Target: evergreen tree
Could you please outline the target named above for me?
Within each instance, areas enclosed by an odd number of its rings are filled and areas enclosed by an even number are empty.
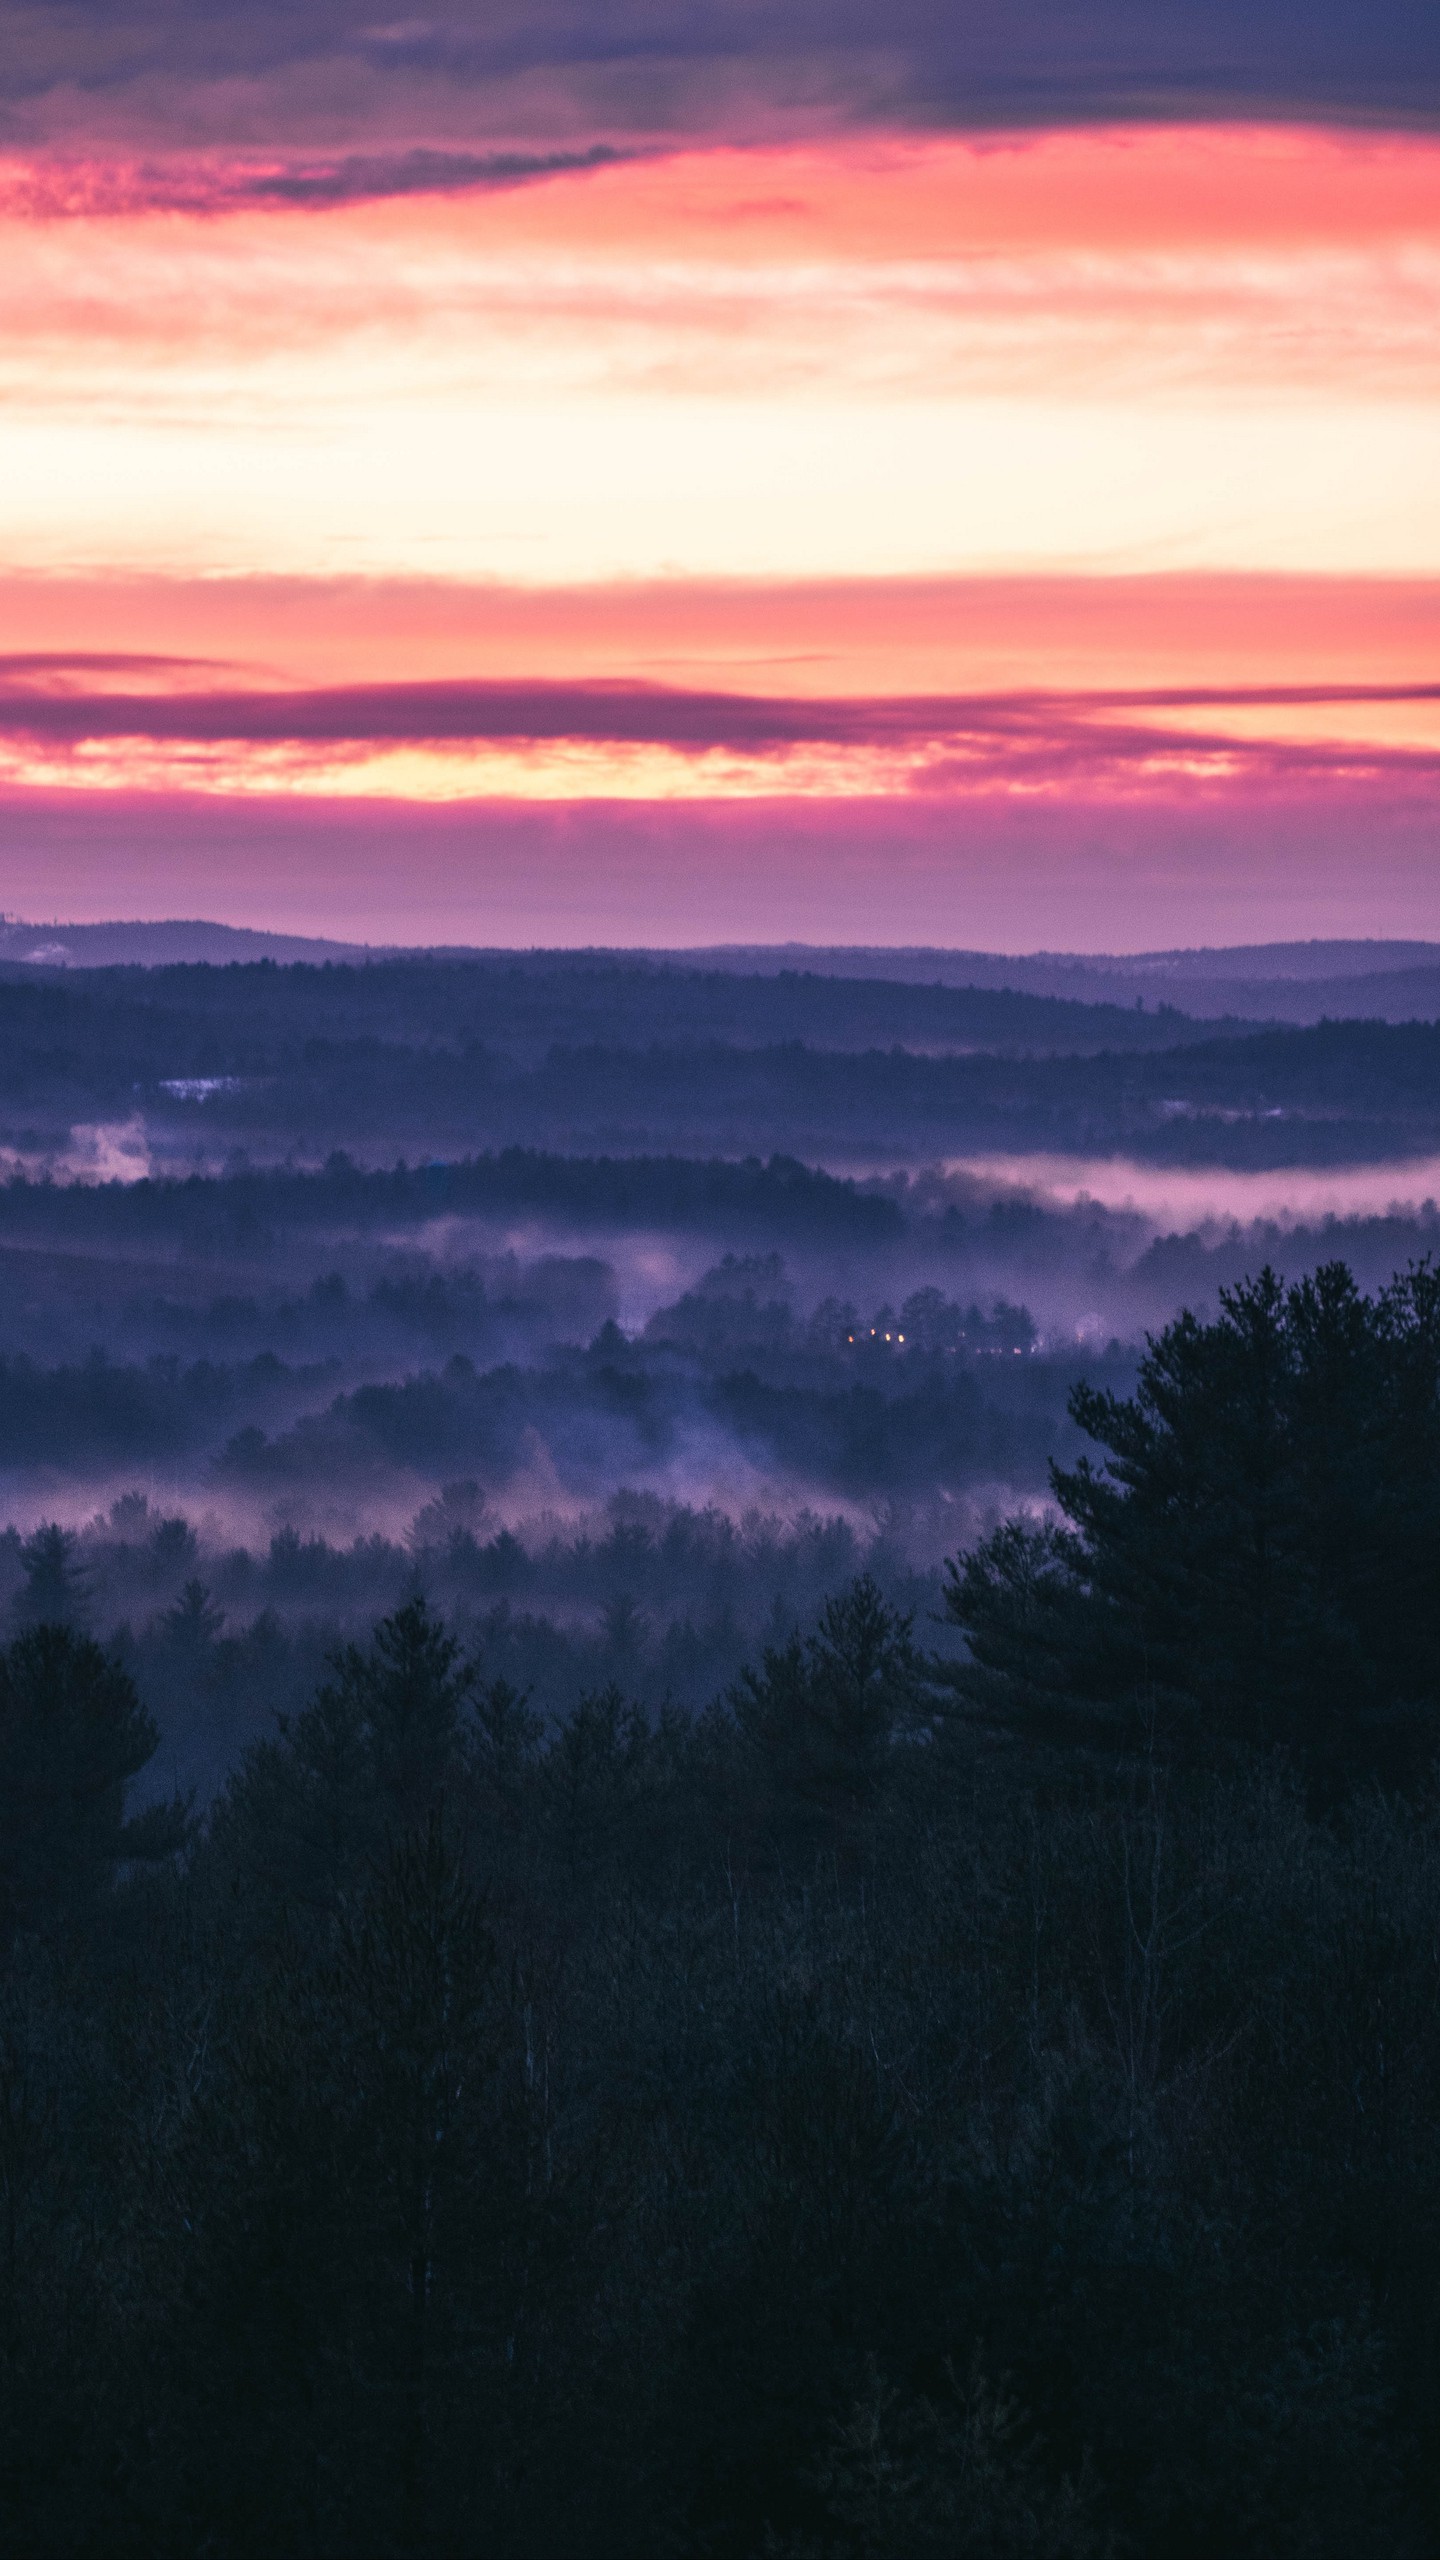
[[[204,1665],[219,1639],[225,1623],[225,1613],[212,1604],[208,1588],[195,1577],[186,1583],[180,1598],[163,1616],[161,1626],[165,1642],[181,1661],[196,1669]]]
[[[1369,1300],[1339,1262],[1287,1291],[1270,1270],[1222,1297],[1220,1318],[1208,1325],[1187,1312],[1149,1343],[1134,1395],[1124,1399],[1080,1384],[1069,1401],[1072,1416],[1107,1455],[1051,1472],[1062,1524],[1010,1523],[951,1566],[946,1611],[969,1638],[970,1660],[945,1675],[969,1713],[1041,1736],[1128,1747],[1155,1740],[1198,1747],[1282,1747],[1303,1762],[1323,1790],[1368,1771],[1395,1777],[1424,1763],[1440,1730],[1440,1579],[1433,1568],[1440,1517],[1440,1275],[1421,1265]]]
[[[813,1634],[764,1651],[760,1672],[746,1671],[732,1696],[733,1711],[778,1829],[813,1849],[828,1848],[850,1860],[857,1856],[884,1789],[893,1741],[921,1710],[921,1672],[908,1617],[889,1608],[872,1576],[862,1575],[843,1593],[825,1603]]]
[[[7,1944],[18,1928],[44,1930],[87,1918],[109,1890],[121,1862],[166,1859],[182,1845],[189,1825],[182,1805],[154,1806],[127,1820],[126,1789],[154,1755],[159,1737],[126,1672],[90,1639],[61,1626],[43,1625],[23,1633],[0,1656],[0,1929]]]
[[[143,1717],[111,1759],[111,1825],[74,1879],[43,1882],[30,1909],[106,1912],[106,1929],[27,1925],[0,1946],[0,2464],[7,2546],[28,2552],[575,2553],[843,2560],[991,2552],[1014,2560],[1427,2553],[1440,2541],[1436,2392],[1440,1868],[1433,1806],[1366,1788],[1340,1821],[1315,1820],[1283,1767],[1085,1767],[1083,1785],[1036,1786],[1034,1761],[988,1750],[965,1787],[927,1785],[936,1756],[893,1746],[921,1705],[906,1621],[858,1586],[691,1735],[607,1692],[544,1724],[503,1681],[469,1688],[451,1637],[423,1612],[347,1663],[222,1805],[213,1840],[159,1889],[102,1896],[134,1842],[112,1773],[147,1742]],[[1358,1431],[1392,1449],[1413,1423],[1416,1382],[1394,1386],[1381,1318],[1337,1291],[1282,1309],[1282,1436],[1347,1468]],[[1081,1530],[1011,1528],[987,1550],[1031,1629],[1035,1691],[1084,1724],[1065,1681],[1131,1640],[1096,1601]],[[24,1788],[15,1744],[43,1727],[26,1666],[105,1662],[70,1631],[45,1629],[8,1650],[0,1803],[23,1844],[77,1833]],[[1319,1568],[1305,1554],[1314,1462],[1274,1504],[1279,1669],[1303,1661]],[[329,1805],[344,1854],[279,1896],[262,1852]],[[1400,1575],[1378,1459],[1343,1535]],[[745,1780],[761,1790],[776,1857],[731,1858]],[[885,1848],[862,1895],[820,1889],[856,1863],[880,1810]]]
[[[279,1890],[324,1908],[389,1837],[430,1817],[468,1765],[474,1675],[457,1641],[417,1595],[377,1626],[369,1648],[347,1645],[333,1657],[332,1675],[295,1719],[281,1718],[277,1739],[250,1747],[227,1791],[214,1823],[216,1839],[249,1871],[262,1871]]]
[[[15,1603],[15,1615],[22,1625],[76,1626],[83,1623],[87,1595],[85,1579],[75,1563],[76,1536],[56,1522],[41,1524],[21,1548],[21,1557],[26,1582]]]

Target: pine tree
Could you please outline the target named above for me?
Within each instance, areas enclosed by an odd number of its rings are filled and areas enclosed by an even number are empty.
[[[814,1633],[764,1650],[760,1672],[746,1671],[732,1696],[735,1716],[769,1802],[771,1821],[812,1850],[828,1849],[853,1862],[881,1799],[895,1737],[920,1712],[921,1674],[908,1617],[889,1608],[872,1577],[864,1575],[823,1607]]]
[[[428,1820],[468,1764],[474,1675],[457,1641],[417,1595],[377,1626],[369,1648],[347,1645],[333,1657],[332,1675],[295,1719],[282,1719],[278,1737],[249,1749],[214,1819],[215,1835],[246,1870],[264,1872],[276,1889],[324,1908],[398,1830]]]
[[[90,1639],[61,1626],[42,1625],[18,1636],[0,1656],[0,1930],[6,1943],[22,1928],[42,1931],[88,1918],[111,1888],[121,1863],[169,1858],[183,1843],[189,1828],[185,1807],[159,1804],[127,1820],[125,1802],[128,1785],[151,1760],[159,1737],[126,1672]]]
[[[1283,1748],[1323,1791],[1372,1773],[1395,1778],[1425,1763],[1440,1732],[1440,1582],[1434,1563],[1440,1519],[1440,1275],[1421,1265],[1370,1300],[1340,1262],[1287,1290],[1270,1270],[1223,1296],[1216,1322],[1184,1314],[1150,1342],[1130,1398],[1077,1386],[1069,1411],[1106,1456],[1051,1472],[1061,1523],[1012,1522],[951,1566],[946,1612],[969,1638],[969,1660],[945,1674],[967,1713],[1042,1737],[1121,1747]]]
[[[22,1625],[76,1626],[83,1623],[87,1596],[85,1578],[75,1563],[76,1536],[56,1522],[42,1523],[20,1549],[26,1584],[15,1600],[15,1615]]]

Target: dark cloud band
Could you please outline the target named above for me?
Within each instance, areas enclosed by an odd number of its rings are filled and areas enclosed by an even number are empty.
[[[533,153],[510,151],[472,153],[418,148],[398,154],[351,154],[327,163],[301,163],[289,168],[233,173],[226,188],[231,200],[321,206],[375,198],[462,189],[505,189],[552,176],[601,168],[635,156],[603,143],[582,150]]]
[[[277,169],[270,192],[298,203],[328,203],[354,195],[512,182],[496,172],[505,160],[583,167],[602,152],[699,138],[744,140],[873,122],[977,130],[1134,119],[1269,118],[1424,124],[1440,120],[1440,11],[1411,0],[1099,0],[1009,0],[901,0],[881,13],[860,0],[508,0],[450,0],[443,15],[360,25],[342,1],[92,0],[23,0],[0,13],[0,136],[21,145],[110,149],[120,134],[155,149],[270,147],[297,155],[293,175]]]
[[[65,748],[121,738],[166,745],[363,749],[402,745],[535,747],[565,743],[659,747],[693,757],[717,752],[777,758],[803,748],[930,750],[959,764],[969,759],[1035,773],[1150,762],[1161,756],[1274,761],[1292,749],[1228,732],[1224,712],[1440,701],[1440,684],[1288,686],[851,699],[742,695],[615,683],[418,683],[281,691],[195,689],[159,693],[81,688],[77,678],[100,672],[93,662],[29,659],[0,661],[0,733]],[[1322,743],[1292,750],[1305,764],[1440,763],[1423,748],[1359,749]],[[1183,726],[1164,713],[1192,715]]]
[[[33,164],[4,188],[6,199],[28,213],[43,215],[104,215],[137,210],[208,214],[253,206],[329,207],[425,194],[513,189],[561,174],[582,174],[642,156],[606,143],[577,150],[472,152],[427,148],[274,159],[178,157],[168,160]]]

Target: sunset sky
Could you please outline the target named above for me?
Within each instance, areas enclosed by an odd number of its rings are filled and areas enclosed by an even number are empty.
[[[1120,948],[1277,935],[1440,932],[1440,21],[1419,8],[925,9],[464,6],[443,18],[360,25],[326,0],[270,11],[110,4],[0,11],[0,905],[30,917],[189,914],[375,939],[653,943],[792,939]]]

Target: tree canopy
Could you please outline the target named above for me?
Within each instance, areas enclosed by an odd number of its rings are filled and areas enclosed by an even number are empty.
[[[1126,1398],[1079,1384],[1069,1411],[1105,1455],[1050,1472],[1060,1523],[1012,1520],[950,1567],[947,1614],[967,1635],[971,1658],[952,1674],[960,1712],[1047,1739],[1220,1752],[1244,1745],[1287,1751],[1323,1790],[1372,1774],[1394,1781],[1430,1761],[1440,1727],[1440,1273],[1416,1265],[1371,1298],[1339,1261],[1286,1289],[1271,1269],[1222,1296],[1214,1322],[1186,1313],[1149,1341],[1134,1393]]]
[[[129,1784],[154,1756],[159,1736],[125,1669],[90,1639],[63,1625],[43,1624],[24,1631],[0,1655],[0,1933],[7,1944],[17,1929],[65,1924],[88,1915],[112,1884],[119,1864],[167,1858],[181,1846],[188,1827],[183,1805],[154,1805],[127,1820],[125,1799]]]

